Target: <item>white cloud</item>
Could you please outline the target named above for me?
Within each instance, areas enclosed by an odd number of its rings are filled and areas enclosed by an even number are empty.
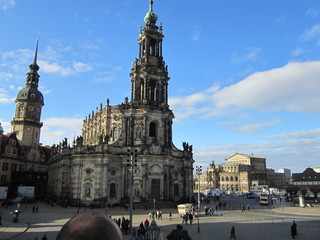
[[[298,47],[292,51],[292,55],[296,57],[297,56],[299,56],[305,53],[305,49]]]
[[[14,102],[15,99],[14,98],[10,98],[7,94],[3,93],[0,92],[0,103],[10,103]]]
[[[316,41],[316,44],[319,45],[320,45],[320,24],[318,24],[306,30],[305,31],[302,36],[302,39],[305,41],[312,41],[312,40]]]
[[[237,128],[238,131],[249,133],[255,133],[259,132],[261,128],[272,126],[277,124],[281,122],[281,120],[277,119],[278,120],[273,120],[265,122],[260,123],[248,124],[243,125]]]
[[[306,16],[309,17],[315,18],[318,17],[319,13],[319,10],[314,8],[309,8],[306,13]]]
[[[15,6],[15,0],[0,0],[0,7],[4,10],[9,10],[7,9],[11,8]]]
[[[192,41],[196,41],[200,40],[201,36],[201,27],[199,26],[193,26],[192,31],[192,35],[191,37]]]
[[[3,128],[5,134],[11,132],[11,126],[10,122],[5,122],[0,116],[0,121],[1,125]]]
[[[209,89],[189,95],[180,97],[171,97],[169,100],[170,107],[174,110],[176,117],[176,121],[192,117],[205,118],[230,114],[234,115],[236,111],[242,109],[253,110],[261,112],[292,112],[305,114],[320,113],[320,96],[318,92],[320,88],[320,83],[319,79],[320,73],[320,61],[308,62],[292,62],[282,67],[262,72],[255,73],[233,85],[223,88],[218,86],[214,86]]]
[[[232,57],[232,62],[235,63],[240,63],[248,61],[255,61],[259,59],[260,57],[259,53],[260,55],[261,50],[260,48],[248,47],[247,47],[244,49],[245,53],[241,55],[237,54],[239,53],[234,53]]]
[[[225,108],[236,107],[252,109],[259,111],[282,111],[304,113],[319,113],[320,96],[318,92],[320,85],[319,77],[320,73],[320,61],[315,61],[313,62],[304,62],[300,63],[296,62],[290,63],[283,67],[263,72],[255,73],[243,80],[231,86],[225,88],[214,94],[213,98],[215,105],[219,108]]]
[[[0,72],[0,78],[1,80],[0,81],[8,81],[12,79],[13,78],[13,74],[11,73],[4,72]]]
[[[64,64],[60,64],[56,62],[49,63],[49,62],[41,60],[39,60],[38,63],[39,66],[41,66],[42,71],[47,73],[54,74],[59,74],[63,76],[68,76],[83,72],[87,72],[92,70],[92,66],[88,64],[81,62],[68,63]]]
[[[75,118],[49,118],[43,120],[43,126],[41,130],[41,141],[46,145],[51,145],[56,144],[63,140],[66,137],[70,143],[72,142],[75,136],[77,136],[81,135],[81,131],[83,122],[83,119]]]
[[[265,138],[276,139],[294,139],[311,138],[316,138],[320,137],[320,129],[312,129],[314,130],[301,131],[290,133],[281,133],[281,134],[265,136]]]
[[[109,71],[99,72],[96,74],[98,75],[93,78],[94,83],[95,82],[111,82],[117,79],[118,72],[119,73],[122,69],[122,67],[118,66],[107,66],[106,67],[111,69]]]

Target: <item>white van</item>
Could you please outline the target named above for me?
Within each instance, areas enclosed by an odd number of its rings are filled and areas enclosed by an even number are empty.
[[[182,204],[178,205],[178,212],[181,217],[185,215],[187,213],[191,212],[193,208],[193,205],[190,203],[185,203],[187,204]]]

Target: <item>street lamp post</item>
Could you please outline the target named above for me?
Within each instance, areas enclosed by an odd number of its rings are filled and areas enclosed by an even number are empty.
[[[197,208],[198,212],[197,210],[198,214],[196,215],[198,215],[197,220],[198,218],[198,233],[200,233],[200,226],[199,222],[200,214],[199,216],[200,204],[200,176],[202,173],[202,166],[196,166],[196,173],[198,176],[198,210]]]
[[[128,154],[128,160],[129,164],[127,164],[131,167],[130,172],[131,172],[130,181],[130,191],[129,202],[130,220],[129,218],[130,222],[129,228],[131,233],[132,228],[133,214],[133,195],[134,191],[133,180],[133,176],[135,163],[137,160],[137,151],[135,148],[134,152],[131,152],[130,149],[127,150]]]

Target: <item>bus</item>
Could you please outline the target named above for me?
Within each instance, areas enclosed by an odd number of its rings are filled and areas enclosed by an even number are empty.
[[[268,196],[269,195],[265,193],[261,193],[260,196],[260,205],[269,205]]]

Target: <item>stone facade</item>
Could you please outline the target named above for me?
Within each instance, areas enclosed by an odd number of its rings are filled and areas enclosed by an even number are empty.
[[[193,161],[192,147],[187,143],[183,143],[183,150],[176,148],[172,142],[172,127],[174,115],[168,104],[168,72],[162,54],[162,26],[156,26],[157,16],[153,11],[152,1],[150,1],[150,9],[145,18],[145,26],[141,28],[138,40],[139,45],[138,58],[133,62],[130,75],[131,79],[131,101],[126,97],[122,104],[110,106],[108,98],[105,106],[101,105],[84,119],[82,135],[76,139],[72,147],[66,140],[53,148],[52,156],[49,162],[49,171],[48,194],[57,201],[69,201],[75,204],[117,204],[121,202],[126,203],[133,190],[133,201],[137,203],[153,201],[177,201],[191,198],[193,185]]]

